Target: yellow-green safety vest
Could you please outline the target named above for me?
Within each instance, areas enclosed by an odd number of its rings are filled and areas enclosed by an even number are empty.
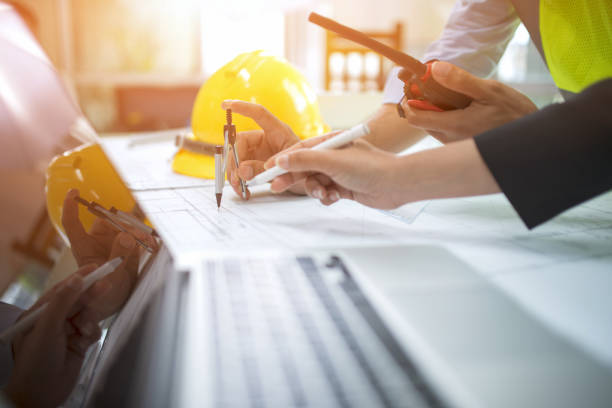
[[[556,84],[561,89],[575,93],[580,92],[590,85],[603,79],[612,77],[612,0],[540,0],[539,15],[541,39],[547,65]]]

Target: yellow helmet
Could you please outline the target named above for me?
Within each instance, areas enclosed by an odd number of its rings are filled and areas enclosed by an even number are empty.
[[[94,201],[107,208],[115,207],[120,210],[127,212],[131,212],[136,204],[130,192],[124,184],[107,158],[101,147],[97,144],[86,144],[57,156],[52,161],[47,169],[46,184],[47,210],[52,223],[64,240],[68,242],[61,222],[63,203],[67,192],[74,188],[78,189],[81,197],[89,201]],[[83,207],[79,206],[79,216],[86,230],[90,229],[96,217]]]
[[[315,93],[302,74],[285,59],[267,54],[260,50],[239,55],[212,75],[199,90],[192,112],[192,131],[196,140],[212,144],[222,145],[224,141],[223,134],[223,127],[226,122],[225,115],[220,106],[223,100],[236,99],[261,104],[282,121],[288,124],[301,139],[317,136],[329,130],[322,119]],[[204,178],[214,178],[214,158],[186,151],[181,149],[174,158],[173,170],[179,173]],[[254,121],[240,115],[234,115],[233,120],[238,132],[249,130],[260,129]]]

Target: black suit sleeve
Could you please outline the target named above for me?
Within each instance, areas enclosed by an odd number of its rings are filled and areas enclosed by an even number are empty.
[[[565,103],[548,106],[540,111],[474,137],[476,144],[481,155],[500,187],[528,228],[532,228],[548,220],[573,206],[592,198],[612,188],[612,79],[606,79],[588,88]]]

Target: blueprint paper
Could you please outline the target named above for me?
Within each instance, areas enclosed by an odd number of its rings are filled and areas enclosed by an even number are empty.
[[[126,185],[131,191],[138,191],[154,189],[188,187],[211,185],[215,181],[191,177],[175,173],[172,169],[172,161],[177,149],[174,143],[174,135],[178,134],[178,131],[165,131],[152,134],[148,136],[142,136],[145,140],[141,143],[133,143],[134,138],[120,137],[108,137],[104,139],[103,148]]]
[[[417,215],[426,203],[404,210],[404,221],[400,221],[386,213],[366,207],[352,201],[342,200],[328,207],[311,198],[285,194],[279,195],[264,191],[254,193],[250,201],[242,201],[229,186],[224,189],[221,209],[217,209],[213,187],[206,187],[136,192],[135,196],[144,211],[174,255],[178,258],[189,256],[196,258],[206,253],[240,251],[277,251],[281,250],[304,251],[319,248],[335,248],[364,245],[380,245],[401,242],[409,232],[410,214]]]

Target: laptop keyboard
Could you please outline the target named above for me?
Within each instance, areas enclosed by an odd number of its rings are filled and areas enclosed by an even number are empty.
[[[439,402],[422,381],[418,373],[339,258],[332,257],[327,265],[319,267],[311,257],[274,259],[246,258],[209,261],[205,266],[202,282],[209,330],[207,339],[211,373],[213,406],[224,407],[423,407],[440,406]]]

